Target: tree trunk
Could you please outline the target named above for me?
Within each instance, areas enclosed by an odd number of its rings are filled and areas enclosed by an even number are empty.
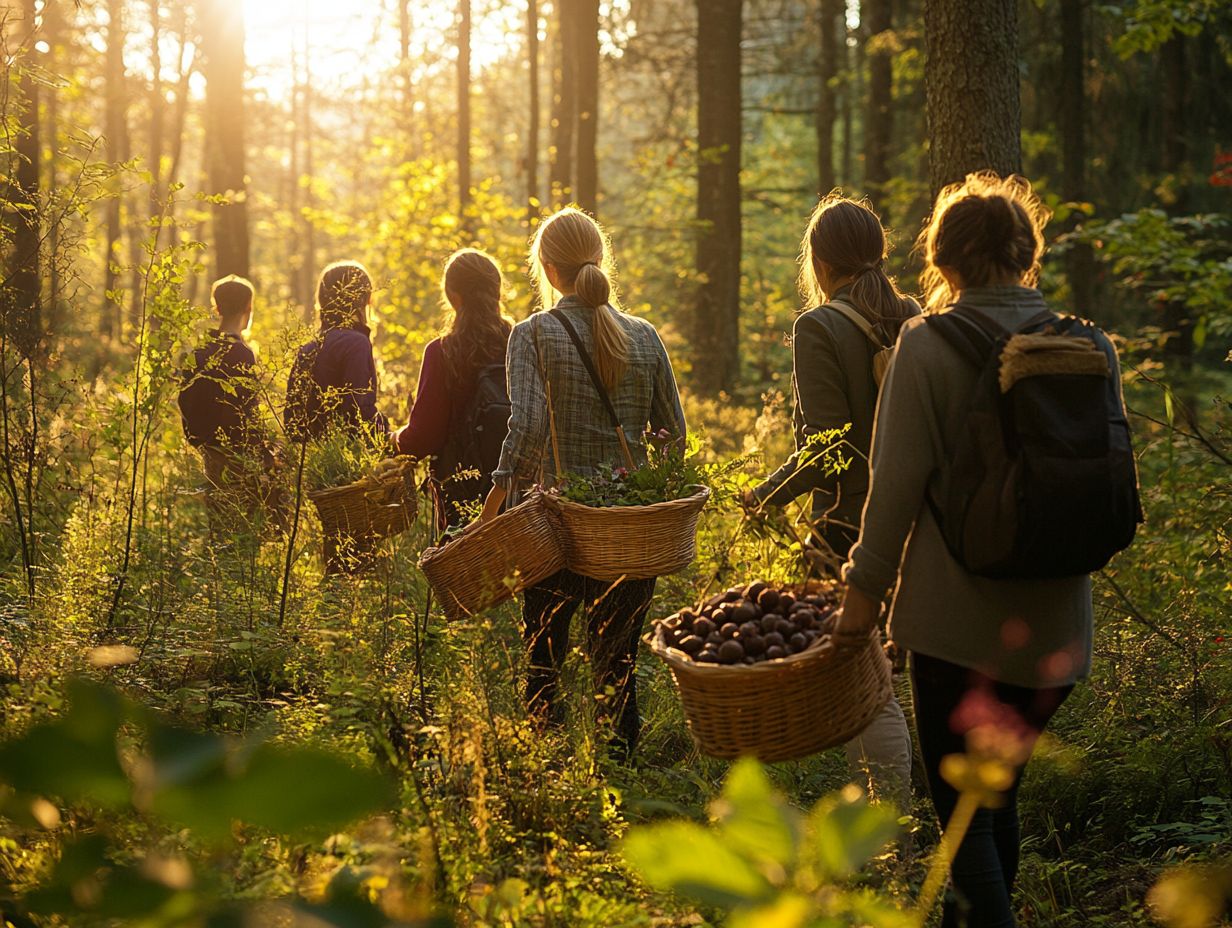
[[[105,60],[105,104],[104,129],[106,140],[106,158],[114,167],[125,159],[123,147],[127,133],[126,122],[127,95],[125,88],[125,69],[123,57],[124,34],[122,17],[124,0],[108,0],[107,46]],[[105,240],[104,301],[100,317],[100,334],[106,339],[118,334],[119,314],[119,301],[111,296],[118,288],[118,275],[116,271],[117,248],[121,235],[121,190],[117,179],[109,188],[109,197],[106,204]]]
[[[816,120],[816,130],[818,154],[818,193],[824,196],[837,186],[834,159],[834,132],[837,115],[837,81],[840,63],[846,49],[845,41],[840,44],[840,35],[844,35],[844,0],[820,0],[819,7],[820,47],[818,57],[818,104]]]
[[[1062,155],[1062,197],[1069,202],[1082,202],[1086,200],[1086,173],[1085,0],[1060,0],[1061,51],[1061,93],[1059,103],[1060,128]],[[1088,317],[1092,310],[1094,278],[1093,260],[1090,247],[1084,244],[1072,244],[1066,255],[1066,269],[1071,291],[1071,311],[1080,316]],[[1066,231],[1072,231],[1079,223],[1081,214],[1075,213],[1066,225]]]
[[[152,30],[151,55],[152,80],[149,104],[150,108],[149,139],[150,152],[149,161],[152,182],[150,186],[150,219],[157,219],[161,213],[165,196],[162,178],[162,167],[166,102],[161,77],[162,61],[159,47],[162,33],[161,24],[160,0],[149,0],[150,21]]]
[[[1020,171],[1020,107],[1016,8],[1014,0],[925,0],[926,63],[925,67],[930,151],[930,183],[933,196],[945,185],[963,179],[968,173],[989,168],[1003,175]]]
[[[1160,53],[1163,70],[1163,87],[1161,120],[1162,138],[1162,170],[1166,176],[1165,183],[1170,185],[1174,195],[1166,208],[1171,215],[1181,215],[1187,210],[1187,125],[1188,69],[1193,63],[1186,61],[1187,45],[1184,35],[1176,34],[1161,46]],[[1166,352],[1180,362],[1182,370],[1188,372],[1192,366],[1194,348],[1193,323],[1185,303],[1173,299],[1164,305],[1163,330],[1170,335],[1165,343]]]
[[[598,172],[596,146],[599,110],[599,82],[600,50],[598,33],[599,25],[599,0],[581,0],[578,4],[578,20],[576,24],[577,50],[576,183],[576,199],[579,207],[593,214],[597,209]]]
[[[575,0],[555,0],[553,5],[556,10],[554,43],[555,57],[553,72],[553,139],[550,164],[551,170],[550,180],[552,197],[556,206],[572,201],[574,186],[574,165],[573,156],[575,144],[577,101],[577,52],[574,23],[576,19]]]
[[[296,176],[302,195],[299,223],[301,231],[301,261],[299,269],[299,292],[305,323],[310,325],[314,322],[315,308],[314,285],[317,277],[315,223],[312,214],[315,198],[312,184],[315,174],[315,132],[311,37],[309,21],[305,19],[303,29],[303,75],[300,87],[300,131],[303,149],[301,173]]]
[[[213,204],[212,209],[216,277],[234,274],[249,277],[249,239],[245,169],[244,73],[245,69],[243,9],[241,5],[229,0],[203,0],[200,13],[203,66],[206,82],[205,119],[208,194],[225,196],[225,202]]]
[[[53,221],[48,224],[46,258],[48,278],[48,293],[46,323],[46,330],[51,333],[58,333],[61,283],[60,248],[60,223]],[[58,93],[52,92],[47,95],[45,110],[45,127],[46,137],[44,171],[44,180],[47,191],[59,190],[58,173],[58,131],[60,120]],[[61,33],[63,26],[63,15],[61,7],[55,3],[44,6],[41,31],[44,39],[48,44],[47,70],[57,74],[62,50]]]
[[[457,141],[458,182],[459,186],[459,215],[466,225],[465,215],[469,207],[471,198],[471,164],[470,160],[471,112],[470,106],[471,20],[471,0],[459,0],[459,23],[457,59],[458,132]]]
[[[885,184],[889,179],[889,165],[893,118],[892,101],[892,54],[890,46],[892,23],[892,0],[865,0],[864,7],[868,17],[867,54],[869,65],[868,92],[866,114],[864,189],[884,215]]]
[[[742,0],[698,0],[697,68],[698,88],[698,218],[697,269],[702,278],[695,311],[693,375],[701,391],[710,395],[733,389],[739,376],[739,322],[741,267],[741,72]]]
[[[41,152],[39,116],[40,86],[34,59],[36,12],[34,0],[23,0],[21,6],[22,68],[17,85],[23,108],[14,144],[16,164],[5,204],[9,214],[6,223],[11,226],[11,246],[5,284],[0,292],[0,337],[24,359],[30,359],[37,351],[41,337],[41,265],[40,260],[41,226],[40,182]]]
[[[179,69],[176,86],[176,98],[172,118],[171,149],[164,187],[167,196],[171,187],[177,183],[181,164],[189,97],[189,84],[195,69],[194,62],[195,50],[189,54],[190,42],[187,9],[181,5],[177,27],[180,37],[177,61]],[[167,232],[171,240],[175,241],[175,226],[169,222],[174,216],[174,201],[167,203]]]
[[[858,69],[853,65],[854,51],[849,42],[854,33],[858,44],[859,36],[844,25],[842,32],[844,48],[842,60],[843,64],[842,78],[841,109],[843,132],[843,140],[841,156],[841,175],[838,182],[843,186],[851,185],[853,177],[854,127],[854,88],[858,79],[856,75]]]
[[[537,0],[527,0],[527,54],[529,70],[529,104],[526,163],[528,222],[533,222],[538,214],[540,198],[538,184],[540,109],[539,34],[539,14]]]

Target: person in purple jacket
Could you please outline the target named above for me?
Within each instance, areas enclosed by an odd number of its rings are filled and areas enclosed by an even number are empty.
[[[330,424],[340,423],[358,430],[365,428],[384,436],[388,431],[388,424],[376,407],[377,377],[367,317],[373,289],[371,277],[363,265],[353,261],[339,261],[326,266],[319,279],[316,298],[321,327],[318,336],[300,348],[289,376],[284,421],[289,436],[297,442],[320,436]]]

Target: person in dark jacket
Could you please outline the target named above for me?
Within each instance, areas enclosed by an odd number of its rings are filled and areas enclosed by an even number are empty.
[[[811,541],[836,565],[845,559],[857,536],[859,521],[869,486],[868,460],[879,390],[873,361],[881,350],[893,345],[903,322],[919,313],[919,305],[901,293],[884,269],[888,241],[879,219],[866,201],[856,202],[836,193],[824,197],[812,213],[801,247],[800,290],[810,307],[797,318],[793,331],[793,418],[797,451],[763,483],[745,494],[745,506],[753,511],[784,505],[802,494],[810,494]],[[893,696],[868,728],[845,746],[852,775],[879,798],[892,800],[904,813],[910,810],[911,741],[902,709]],[[848,426],[843,450],[850,463],[841,473],[817,460],[819,451],[808,445],[810,437]]]
[[[321,435],[331,423],[342,423],[357,430],[364,427],[382,435],[388,432],[387,422],[377,408],[377,378],[369,328],[366,323],[373,290],[371,277],[363,265],[353,261],[340,261],[326,266],[319,279],[316,298],[320,327],[318,336],[300,348],[289,376],[284,420],[288,433],[293,440],[303,440]]]
[[[442,295],[452,314],[446,332],[425,347],[415,401],[407,424],[393,434],[395,451],[421,459],[431,458],[432,485],[438,531],[464,519],[466,506],[483,500],[491,486],[490,474],[497,461],[485,469],[482,461],[465,460],[469,437],[460,433],[474,404],[479,371],[497,364],[503,389],[503,366],[512,323],[503,313],[504,278],[494,259],[480,250],[462,249],[448,258],[442,278]],[[504,428],[495,439],[497,450],[504,435]]]
[[[181,376],[182,385],[177,399],[186,440],[201,453],[207,481],[212,491],[225,490],[245,507],[256,498],[262,507],[278,509],[276,488],[262,480],[275,467],[275,456],[262,428],[254,351],[244,342],[243,333],[251,324],[254,290],[250,281],[232,274],[216,281],[211,288],[211,307],[218,317],[218,325],[196,349]]]

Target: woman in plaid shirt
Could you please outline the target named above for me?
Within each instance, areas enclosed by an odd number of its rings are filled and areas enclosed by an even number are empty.
[[[530,251],[531,267],[543,310],[558,309],[570,320],[609,395],[636,464],[645,463],[644,432],[664,430],[684,441],[686,425],[671,364],[659,335],[649,322],[622,312],[609,279],[614,269],[608,240],[595,220],[578,210],[567,207],[540,224]],[[509,431],[482,518],[490,518],[523,487],[554,483],[561,473],[590,474],[600,465],[621,462],[623,453],[612,420],[564,326],[545,312],[539,312],[515,326],[509,340],[507,364],[511,410]],[[585,606],[588,648],[601,715],[616,726],[615,750],[626,756],[633,749],[640,727],[633,670],[644,619],[654,592],[655,580],[599,581],[564,570],[523,593],[524,632],[529,652],[528,708],[532,715],[550,724],[559,724],[564,716],[555,697],[557,678],[567,650],[570,619],[580,603]],[[549,427],[550,400],[560,461],[554,459]]]

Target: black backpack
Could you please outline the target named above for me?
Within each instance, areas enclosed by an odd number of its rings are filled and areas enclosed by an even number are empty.
[[[482,366],[475,371],[473,392],[465,408],[455,409],[451,418],[449,437],[444,448],[433,464],[432,473],[444,502],[462,503],[483,499],[492,486],[491,475],[499,464],[502,447],[507,434],[511,405],[508,397],[505,366],[503,362]],[[447,521],[454,521],[456,512],[447,512]],[[459,472],[478,472],[458,477]]]
[[[1119,374],[1103,333],[1090,322],[1043,311],[1013,333],[972,307],[957,304],[950,311],[929,317],[927,323],[980,371],[962,430],[939,476],[939,491],[927,498],[951,555],[969,572],[983,577],[1033,579],[1076,576],[1098,570],[1131,542],[1142,519],[1136,468],[1125,410],[1118,392]]]

